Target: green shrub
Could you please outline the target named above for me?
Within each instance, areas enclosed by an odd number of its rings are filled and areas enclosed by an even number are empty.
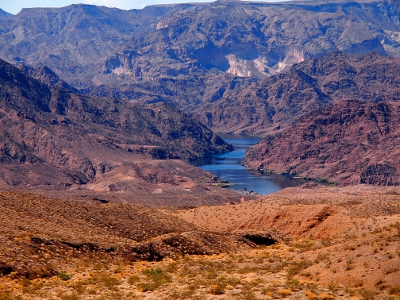
[[[298,274],[305,269],[306,269],[312,265],[312,262],[308,260],[301,260],[303,261],[292,263],[287,271],[288,277],[291,277]]]
[[[368,290],[365,289],[361,290],[360,295],[362,299],[367,300],[371,300],[375,299],[376,295],[378,294],[377,291],[372,290]]]
[[[104,274],[102,274],[101,278],[100,276],[100,281],[105,285],[103,286],[109,287],[113,287],[119,285],[120,285],[120,283],[118,279],[114,277]]]
[[[153,291],[165,283],[171,281],[171,279],[169,275],[164,272],[161,268],[151,268],[143,271],[144,274],[151,280],[150,282],[140,283],[138,285],[139,288],[145,292],[148,291]]]
[[[61,280],[66,281],[70,279],[71,277],[70,275],[65,272],[62,272],[58,274],[58,276]]]

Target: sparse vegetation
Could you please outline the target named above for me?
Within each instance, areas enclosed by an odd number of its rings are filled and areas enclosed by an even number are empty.
[[[147,277],[150,281],[139,283],[138,286],[141,290],[145,292],[148,291],[153,291],[160,287],[162,285],[171,280],[170,276],[164,272],[161,268],[151,268],[143,271],[143,272]]]
[[[396,214],[385,218],[376,216],[374,221],[368,216],[349,219],[348,228],[343,225],[343,234],[335,232],[334,238],[330,237],[315,238],[311,236],[297,237],[268,246],[247,247],[245,251],[221,251],[217,254],[197,256],[184,253],[185,244],[178,240],[171,239],[169,243],[179,243],[181,250],[177,256],[157,261],[148,262],[141,260],[133,261],[117,254],[111,250],[96,250],[97,244],[85,244],[93,250],[73,250],[83,245],[76,243],[71,247],[66,244],[49,246],[51,240],[38,235],[21,235],[20,239],[35,246],[28,250],[30,255],[41,257],[51,257],[37,270],[44,270],[46,275],[55,270],[66,270],[48,277],[37,278],[31,275],[16,280],[16,286],[11,276],[3,276],[0,282],[0,288],[7,287],[1,296],[5,299],[55,298],[66,299],[122,299],[139,298],[148,293],[158,299],[203,299],[211,296],[232,299],[258,299],[262,297],[300,299],[331,299],[340,295],[345,299],[353,296],[362,299],[398,299],[400,293],[393,280],[400,272],[396,263],[400,252],[396,247],[398,239],[392,238],[397,235]],[[233,220],[243,218],[243,222],[251,226],[262,226],[257,222],[271,209],[274,215],[303,200],[299,198],[282,198],[272,205],[268,202],[258,201],[229,206],[209,207],[200,207],[195,209],[197,221],[202,222],[198,216],[208,215],[206,223],[219,222],[225,225]],[[106,211],[99,210],[98,215],[104,218],[110,218],[106,213],[114,213],[111,203]],[[118,238],[108,236],[103,242],[118,246]],[[159,229],[145,228],[146,240],[155,241],[149,231]],[[139,212],[145,215],[150,211],[152,216],[160,216],[155,208]],[[54,253],[60,253],[69,259],[55,260]],[[119,205],[117,210],[131,211],[132,207]],[[375,274],[372,281],[369,276],[359,277],[364,274]],[[346,282],[344,274],[349,274],[348,278],[357,278]],[[307,213],[312,210],[314,203],[307,206]],[[65,237],[67,241],[70,236],[76,238],[71,231]],[[374,267],[378,262],[383,266],[378,270]],[[14,287],[11,293],[9,286],[13,281]],[[42,200],[35,198],[36,207]],[[360,214],[359,209],[354,209],[354,213]],[[219,241],[210,236],[212,242]],[[324,205],[330,202],[324,198]],[[344,202],[349,203],[348,199],[344,197]],[[102,235],[95,235],[101,239]],[[126,240],[121,239],[123,245]],[[283,233],[273,232],[278,235]],[[5,242],[15,241],[10,239]]]
[[[24,299],[20,296],[16,296],[14,293],[5,291],[0,291],[0,300],[20,300]]]
[[[65,272],[62,272],[58,274],[58,275],[61,280],[66,281],[70,279],[71,277],[70,275]]]

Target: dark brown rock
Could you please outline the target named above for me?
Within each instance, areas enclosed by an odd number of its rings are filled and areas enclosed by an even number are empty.
[[[399,126],[399,120],[400,102],[387,102],[371,103],[347,100],[311,113],[301,117],[297,123],[287,130],[275,136],[268,137],[258,145],[249,148],[246,154],[246,165],[252,168],[281,173],[287,173],[298,176],[330,181],[342,184],[352,184],[363,183],[379,185],[400,185],[398,147],[400,143],[398,130]]]
[[[130,103],[120,100],[83,96],[63,88],[49,87],[30,77],[8,63],[0,61],[0,85],[2,89],[0,97],[0,122],[1,126],[0,157],[2,168],[0,175],[4,182],[14,185],[58,185],[85,184],[95,179],[98,174],[103,174],[119,166],[141,159],[150,158],[162,159],[179,158],[190,160],[209,153],[217,153],[230,150],[231,146],[227,144],[203,125],[170,105],[162,103],[147,105]]]
[[[265,80],[261,83],[255,83],[249,87],[227,92],[221,99],[205,106],[196,112],[196,117],[209,127],[218,132],[249,133],[254,134],[273,134],[290,126],[302,115],[316,109],[324,107],[346,99],[351,100],[356,99],[374,102],[385,100],[400,100],[399,88],[400,84],[400,59],[374,54],[368,54],[361,56],[347,54],[335,51],[320,58],[307,60],[292,67],[288,72],[277,75]]]
[[[238,1],[153,6],[129,11],[86,5],[73,5],[61,8],[42,8],[24,9],[16,15],[0,20],[0,56],[12,63],[20,62],[37,67],[47,66],[70,85],[87,92],[120,95],[133,100],[148,101],[179,101],[181,106],[190,99],[193,110],[209,100],[215,101],[223,95],[227,85],[214,83],[215,89],[209,98],[207,81],[220,80],[225,74],[242,77],[263,78],[278,73],[303,60],[322,56],[329,52],[338,50],[359,55],[372,52],[400,57],[399,44],[395,34],[400,30],[398,19],[399,7],[396,1],[366,1],[355,2],[317,2],[313,1],[282,3],[245,3]],[[188,91],[192,85],[201,85],[198,91]]]

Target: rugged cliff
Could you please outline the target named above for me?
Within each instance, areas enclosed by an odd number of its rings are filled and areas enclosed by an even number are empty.
[[[44,8],[24,9],[16,15],[0,20],[0,57],[11,62],[24,62],[35,67],[45,64],[70,84],[78,88],[89,88],[102,84],[112,87],[163,78],[173,78],[179,80],[183,75],[206,76],[214,74],[228,74],[241,77],[264,78],[272,74],[276,74],[305,59],[319,57],[331,51],[342,51],[359,55],[371,52],[400,56],[399,21],[399,4],[395,1],[326,2],[252,3],[233,1],[218,1],[211,3],[200,3],[152,6],[139,10],[122,10],[86,5],[73,5],[62,8]]]
[[[399,121],[400,103],[396,102],[386,102],[372,103],[348,100],[310,113],[300,118],[297,123],[287,130],[275,136],[267,138],[259,144],[248,149],[246,154],[245,163],[248,167],[269,172],[287,173],[297,176],[326,180],[344,185],[362,183],[381,185],[400,185],[399,147],[400,143]]]
[[[266,79],[261,83],[254,83],[250,86],[235,91],[227,91],[222,98],[202,108],[196,112],[196,117],[209,127],[219,132],[256,133],[260,134],[271,133],[287,128],[297,120],[301,115],[346,99],[355,99],[375,102],[385,100],[392,100],[396,101],[400,99],[400,60],[374,53],[361,56],[346,54],[342,52],[333,52],[320,58],[310,59],[295,65],[287,72]]]
[[[0,84],[1,88],[0,105],[0,120],[1,128],[0,161],[2,165],[1,178],[8,184],[59,184],[86,183],[94,179],[97,175],[107,172],[124,163],[131,162],[140,157],[161,159],[170,158],[194,159],[207,153],[226,151],[231,147],[200,123],[195,121],[172,106],[161,103],[152,105],[132,104],[124,101],[107,98],[99,98],[79,95],[67,89],[56,87],[50,87],[28,76],[8,63],[0,61]]]

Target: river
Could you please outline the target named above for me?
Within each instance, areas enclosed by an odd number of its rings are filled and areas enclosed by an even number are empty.
[[[212,173],[216,175],[223,180],[234,184],[228,187],[231,189],[250,192],[254,192],[258,194],[270,194],[287,187],[297,186],[306,182],[305,180],[291,177],[292,176],[271,174],[266,175],[254,170],[249,170],[242,166],[246,149],[250,146],[256,144],[261,141],[262,138],[245,136],[220,135],[225,141],[233,145],[235,150],[231,152],[207,156],[194,162],[194,165]]]

